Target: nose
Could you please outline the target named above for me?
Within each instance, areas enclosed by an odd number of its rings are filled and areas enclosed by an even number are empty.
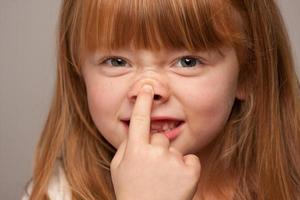
[[[143,85],[147,84],[152,86],[154,91],[153,102],[153,104],[161,104],[167,102],[170,97],[170,91],[169,87],[167,83],[154,78],[145,78],[137,81],[132,85],[128,93],[128,97],[130,102],[133,103],[135,102],[138,94]]]

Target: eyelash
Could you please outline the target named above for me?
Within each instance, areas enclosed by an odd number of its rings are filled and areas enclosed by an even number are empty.
[[[129,62],[125,58],[117,56],[111,56],[113,57],[108,57],[103,59],[103,61],[99,64],[103,64],[110,65],[112,67],[122,67],[128,65]],[[204,65],[205,63],[202,58],[200,58],[196,56],[183,56],[177,59],[176,60],[176,65],[181,62],[185,59],[188,59],[194,61],[192,62],[196,62],[194,66],[190,67],[180,67],[183,68],[194,68],[199,65]],[[111,61],[112,62],[114,60],[119,60],[119,61],[124,63],[124,65],[116,66],[117,65],[112,65]],[[110,63],[107,63],[109,62],[110,60]]]

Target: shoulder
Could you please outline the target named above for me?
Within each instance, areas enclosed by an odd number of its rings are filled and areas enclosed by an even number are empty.
[[[49,182],[48,190],[48,194],[51,200],[71,200],[71,194],[69,185],[67,181],[63,166],[62,165],[61,161],[57,161],[56,164],[54,172]]]
[[[55,167],[52,175],[50,179],[48,187],[48,192],[47,190],[48,195],[51,200],[71,200],[71,193],[69,185],[67,181],[64,169],[62,165],[61,161],[58,160],[55,164]],[[28,200],[32,190],[32,181],[27,188],[26,194],[22,197],[22,200]]]

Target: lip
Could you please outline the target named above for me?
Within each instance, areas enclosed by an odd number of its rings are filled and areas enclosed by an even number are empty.
[[[171,130],[163,133],[163,135],[164,133],[169,140],[174,140],[182,131],[183,125],[186,124],[182,121],[179,126],[174,129]]]
[[[169,140],[173,140],[182,132],[183,126],[185,123],[185,121],[184,120],[172,117],[164,116],[153,116],[152,118],[151,116],[151,121],[159,121],[163,120],[176,121],[180,121],[180,125],[175,128],[169,131],[161,133],[162,134],[164,134]],[[125,119],[121,119],[121,121],[125,127],[128,132],[129,129],[129,125],[130,119],[128,118],[123,118]]]
[[[170,120],[177,121],[184,121],[183,119],[175,118],[177,117],[165,116],[152,116],[150,117],[151,121],[165,120],[169,120],[172,121]],[[122,119],[120,120],[122,121],[130,121],[130,118],[124,118]]]

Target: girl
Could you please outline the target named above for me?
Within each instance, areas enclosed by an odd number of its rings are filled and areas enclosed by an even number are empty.
[[[99,199],[136,200],[249,199],[291,200],[300,198],[300,167],[299,150],[300,118],[299,83],[294,70],[289,42],[278,8],[273,0],[189,0],[63,0],[59,27],[57,80],[55,94],[46,124],[37,148],[33,178],[26,197],[32,200],[51,199],[94,200]]]

